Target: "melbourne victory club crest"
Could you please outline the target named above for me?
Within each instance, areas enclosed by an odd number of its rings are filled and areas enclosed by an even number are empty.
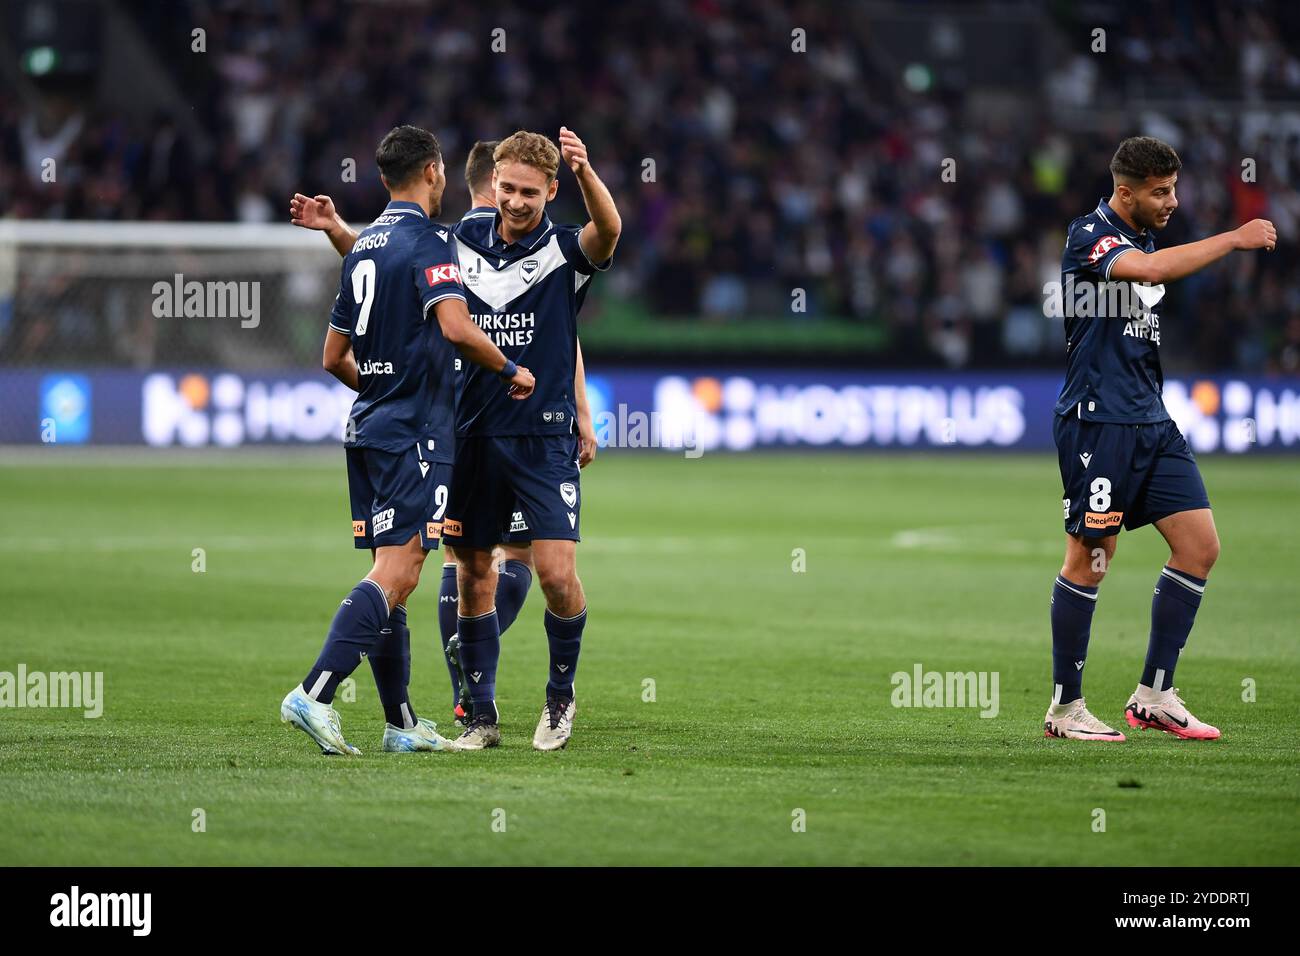
[[[575,506],[577,501],[577,490],[575,485],[570,482],[565,482],[560,484],[559,489],[562,499],[567,506],[571,508]]]
[[[525,259],[521,264],[521,275],[526,285],[530,284],[536,276],[540,268],[540,261],[536,258]]]

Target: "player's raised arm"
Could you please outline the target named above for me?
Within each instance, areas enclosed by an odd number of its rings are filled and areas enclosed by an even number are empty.
[[[1164,249],[1148,254],[1136,249],[1124,252],[1113,262],[1109,278],[1158,284],[1179,279],[1198,271],[1233,251],[1264,248],[1271,251],[1276,245],[1277,235],[1273,223],[1257,218],[1234,230],[1218,234],[1205,239]]]
[[[305,228],[325,232],[331,243],[340,256],[346,256],[356,241],[358,233],[339,217],[331,198],[327,195],[321,194],[314,197],[309,197],[296,192],[290,203],[291,224]]]
[[[621,220],[611,194],[596,174],[589,161],[586,148],[578,136],[566,127],[561,127],[559,141],[562,158],[571,168],[579,185],[590,220],[580,233],[579,241],[583,251],[593,264],[603,263],[612,256],[621,232]]]
[[[511,384],[510,394],[513,399],[525,399],[532,393],[535,383],[532,373],[527,369],[509,360],[478,325],[470,318],[465,300],[454,297],[446,297],[437,301],[433,306],[437,320],[444,336],[467,359],[494,372]]]

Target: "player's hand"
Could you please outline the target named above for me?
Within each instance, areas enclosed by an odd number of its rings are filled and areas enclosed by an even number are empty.
[[[510,381],[508,393],[512,399],[519,400],[528,398],[532,393],[535,387],[535,378],[529,370],[522,366],[518,366],[515,375]]]
[[[1249,250],[1263,248],[1271,252],[1275,247],[1277,240],[1276,230],[1272,222],[1262,219],[1254,219],[1235,230],[1238,241],[1238,249]]]
[[[291,224],[298,226],[319,231],[327,231],[335,225],[337,214],[331,197],[323,194],[311,197],[296,192],[290,203]]]
[[[598,446],[591,415],[578,415],[579,454],[578,463],[580,468],[584,468],[593,461],[596,456]]]
[[[561,126],[559,138],[561,154],[564,162],[569,165],[574,174],[578,175],[589,166],[587,151],[585,146],[578,136],[567,128]]]

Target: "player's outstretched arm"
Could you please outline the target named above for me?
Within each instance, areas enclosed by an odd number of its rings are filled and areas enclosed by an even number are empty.
[[[322,359],[323,368],[354,391],[360,391],[359,371],[351,345],[350,337],[332,328],[327,330]]]
[[[448,296],[434,303],[435,315],[445,338],[454,345],[465,358],[499,375],[510,366],[516,370],[506,380],[510,382],[510,394],[513,399],[526,399],[533,391],[535,384],[534,377],[528,369],[510,362],[486,334],[470,319],[466,303],[463,299]]]
[[[588,159],[586,148],[578,136],[566,127],[561,127],[559,140],[562,158],[570,167],[576,178],[591,220],[581,231],[579,241],[584,253],[592,263],[602,263],[613,255],[621,230],[621,220],[611,194],[596,174]]]
[[[1114,259],[1109,278],[1158,284],[1179,279],[1196,272],[1233,251],[1264,248],[1271,251],[1275,247],[1277,236],[1273,223],[1257,218],[1234,230],[1215,235],[1203,240],[1159,250],[1149,255],[1135,249]]]
[[[340,256],[346,256],[356,241],[358,234],[338,214],[330,197],[322,194],[312,198],[296,192],[290,203],[291,223],[301,227],[325,232],[331,243]]]
[[[597,451],[597,444],[592,416],[585,386],[585,369],[580,344],[575,340],[576,360],[574,386],[575,404],[580,442],[578,463],[580,468],[584,468],[593,461]]]

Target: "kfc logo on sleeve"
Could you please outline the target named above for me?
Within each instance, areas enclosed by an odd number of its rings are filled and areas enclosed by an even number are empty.
[[[433,288],[446,282],[460,284],[460,275],[457,266],[453,264],[446,264],[427,268],[425,274],[428,285]]]
[[[1095,264],[1109,252],[1121,245],[1131,245],[1128,240],[1118,236],[1104,236],[1097,241],[1092,248],[1088,258],[1089,264]]]

